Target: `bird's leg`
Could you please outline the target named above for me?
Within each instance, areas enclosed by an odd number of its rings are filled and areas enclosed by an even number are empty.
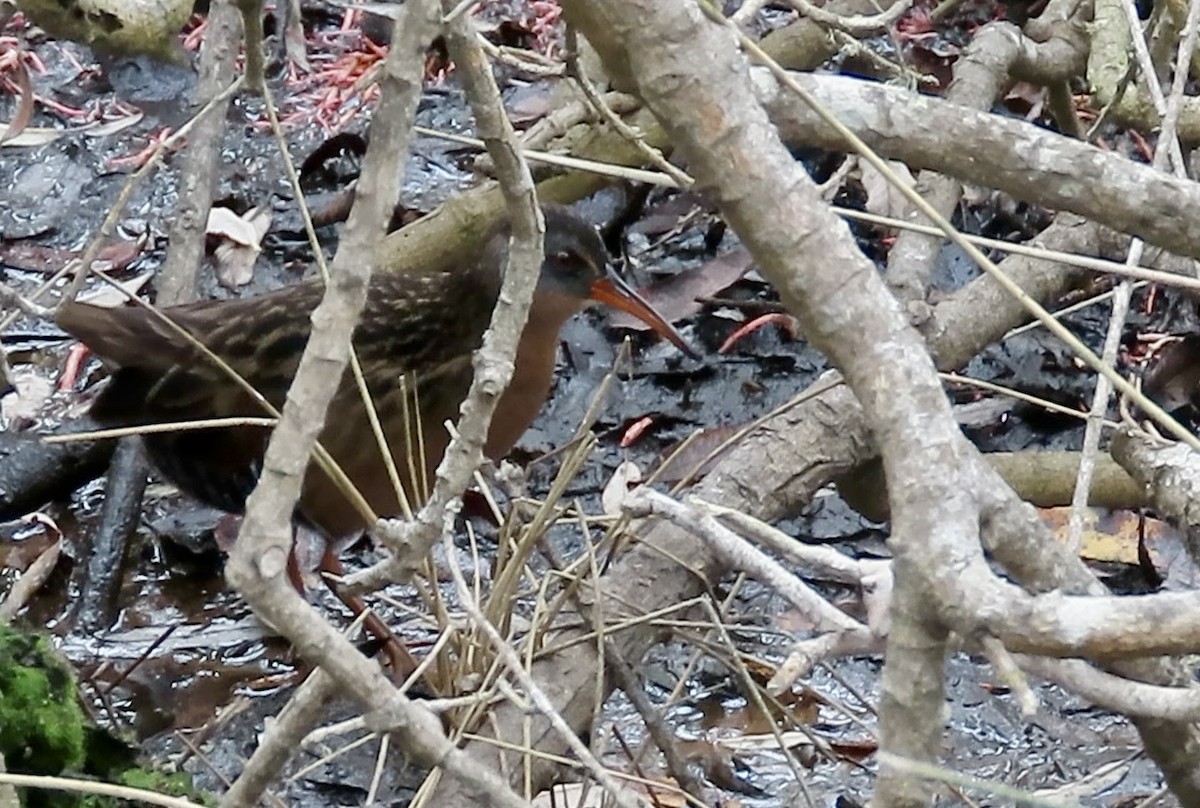
[[[357,617],[366,613],[363,626],[381,642],[391,662],[394,675],[398,681],[403,681],[416,670],[418,663],[406,647],[377,615],[370,611],[361,597],[343,594],[336,581],[344,575],[344,568],[332,544],[326,546],[320,566],[321,571],[330,574],[322,576],[329,588],[353,613]]]
[[[364,626],[369,633],[382,643],[398,682],[403,681],[416,669],[418,663],[379,617],[369,610],[361,597],[347,596],[340,591],[336,581],[343,576],[344,570],[337,553],[337,548],[344,545],[328,541],[319,532],[298,523],[294,527],[292,548],[288,556],[286,572],[291,585],[304,596],[307,590],[304,571],[312,569],[311,554],[307,565],[300,562],[301,538],[305,533],[309,539],[318,539],[321,544],[321,561],[316,565],[319,572],[326,585],[357,617],[365,613]]]

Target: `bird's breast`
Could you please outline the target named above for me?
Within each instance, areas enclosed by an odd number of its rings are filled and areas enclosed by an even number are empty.
[[[531,322],[522,333],[514,363],[514,372],[508,387],[499,399],[485,447],[485,453],[490,459],[498,461],[508,453],[539,414],[549,394],[555,370],[558,340],[558,326],[554,327],[553,334],[538,333],[544,329]]]

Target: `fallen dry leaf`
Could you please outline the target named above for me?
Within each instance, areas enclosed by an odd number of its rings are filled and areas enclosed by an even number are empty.
[[[54,385],[50,379],[31,365],[23,364],[14,366],[11,370],[9,381],[16,392],[5,396],[0,401],[0,414],[5,422],[10,424],[15,420],[37,420],[45,403],[53,393]]]
[[[10,74],[17,87],[19,95],[18,107],[12,119],[0,132],[0,144],[15,138],[25,130],[32,118],[34,107],[34,102],[32,88],[27,68],[21,59],[17,58]]]
[[[695,479],[704,476],[721,456],[732,446],[721,449],[726,441],[739,431],[743,424],[703,428],[693,437],[672,446],[665,450],[663,464],[658,470],[657,477],[662,482],[672,484],[694,474]]]
[[[612,515],[619,515],[622,511],[622,506],[631,488],[640,483],[643,478],[639,467],[631,461],[625,461],[619,465],[606,485],[603,490],[601,500],[604,513]]]
[[[680,273],[668,281],[638,291],[668,322],[674,322],[694,314],[703,306],[696,300],[714,296],[742,278],[753,264],[749,253],[742,248],[721,254],[699,267]],[[623,312],[616,312],[610,318],[609,323],[613,327],[642,331],[650,328],[645,323]]]
[[[910,205],[899,189],[868,162],[862,161],[860,167],[862,184],[867,196],[865,207],[867,211],[878,215],[907,220],[910,210]],[[911,172],[904,164],[889,160],[888,167],[910,188],[914,186],[916,181]]]
[[[223,207],[214,207],[210,209],[206,225],[206,235],[222,238],[244,247],[258,247],[261,237],[253,221],[261,209],[257,207],[250,210],[244,216],[240,216],[230,209]]]
[[[15,617],[41,587],[54,569],[61,555],[62,541],[60,537],[35,560],[10,589],[7,596],[0,603],[0,624],[7,624]]]
[[[211,208],[205,233],[223,239],[214,252],[217,278],[222,285],[231,289],[246,285],[253,278],[253,269],[259,253],[262,238],[269,229],[272,219],[270,212],[263,206],[253,208],[240,217],[226,208]]]
[[[130,279],[120,282],[115,286],[106,284],[79,295],[76,301],[103,308],[112,308],[123,305],[129,301],[130,297],[137,294],[153,275],[153,271],[149,271]]]

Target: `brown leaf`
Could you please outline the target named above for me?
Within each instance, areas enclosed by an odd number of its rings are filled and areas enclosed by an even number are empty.
[[[0,624],[5,624],[11,621],[28,602],[33,595],[40,589],[55,567],[61,554],[62,541],[61,536],[37,558],[10,589],[7,596],[0,604]]]
[[[676,483],[694,471],[697,479],[705,475],[730,446],[713,455],[732,436],[740,430],[743,425],[729,425],[703,428],[692,438],[668,448],[664,453],[663,465],[657,470],[657,478],[662,482],[670,484]]]
[[[1200,579],[1200,572],[1186,549],[1186,537],[1177,529],[1164,521],[1143,517],[1132,511],[1089,508],[1085,514],[1080,556],[1087,561],[1143,567],[1154,581],[1165,580],[1167,589],[1193,588]],[[1040,508],[1039,513],[1059,540],[1066,540],[1070,508]]]
[[[31,84],[26,66],[18,56],[10,73],[19,91],[20,99],[15,115],[0,135],[0,144],[17,137],[28,125],[32,117],[34,106],[33,94]]]
[[[700,267],[680,273],[668,281],[638,291],[667,321],[674,322],[694,314],[703,307],[696,299],[710,297],[727,288],[744,276],[752,265],[752,259],[747,250],[738,249],[719,255]],[[617,312],[610,317],[610,326],[641,331],[650,327],[628,314]]]
[[[864,738],[857,741],[851,740],[830,740],[830,747],[843,759],[861,762],[878,750],[878,743],[874,739]]]

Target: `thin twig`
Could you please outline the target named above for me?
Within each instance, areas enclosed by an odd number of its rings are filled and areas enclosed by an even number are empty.
[[[834,607],[763,553],[750,545],[711,516],[706,515],[697,508],[690,507],[652,489],[642,486],[630,493],[622,507],[636,516],[656,515],[664,517],[702,539],[728,564],[735,569],[745,570],[774,588],[817,624],[818,629],[848,632],[866,632],[868,628]]]
[[[1176,73],[1170,102],[1160,102],[1161,96],[1137,14],[1129,15],[1133,5],[1129,0],[1121,0],[1126,12],[1139,61],[1163,123],[1152,165],[1160,171],[1167,167],[1176,177],[1187,178],[1176,133],[1182,97],[1190,70],[1191,57],[1197,43],[1197,31],[1191,29],[1180,43],[1176,61]],[[1068,522],[1067,546],[1074,555],[1081,549],[1085,517],[1100,439],[1101,421],[1108,408],[1111,391],[1107,375],[1097,376],[1096,386],[1088,417]],[[1129,280],[1124,280],[1113,291],[1113,302],[1102,352],[1103,361],[1108,365],[1115,365],[1121,337],[1131,301],[1132,289]],[[1146,243],[1138,237],[1131,242],[1126,261],[1130,266],[1140,263]],[[1192,0],[1189,6],[1188,23],[1195,28],[1200,21],[1200,0]]]
[[[437,25],[436,5],[429,0],[410,0],[387,62],[396,92],[384,93],[371,127],[371,137],[353,207],[323,299],[313,317],[314,328],[302,357],[284,410],[264,456],[264,471],[247,501],[246,514],[225,571],[229,580],[260,617],[290,639],[300,654],[325,669],[347,695],[396,732],[410,759],[423,765],[440,767],[482,803],[515,808],[524,804],[495,772],[477,765],[446,737],[438,717],[398,692],[373,660],[367,658],[313,610],[287,582],[285,573],[291,542],[289,522],[323,417],[348,361],[352,329],[365,303],[374,246],[383,235],[401,183],[397,163],[407,154],[412,123],[420,96],[424,53]]]
[[[547,719],[576,756],[622,808],[637,808],[638,803],[634,801],[628,791],[621,788],[609,772],[593,755],[555,708],[552,702],[524,667],[520,658],[481,611],[472,596],[471,590],[460,570],[451,564],[450,572],[457,588],[460,603],[475,627],[485,635],[498,657],[502,660],[510,675],[517,680],[534,707]],[[443,533],[443,544],[448,554],[453,553],[454,547],[449,530]],[[453,513],[447,513],[447,523],[452,525]]]
[[[690,189],[695,183],[694,179],[685,172],[669,162],[659,150],[649,145],[643,136],[627,124],[606,103],[588,77],[579,58],[577,33],[573,27],[567,27],[567,54],[566,63],[568,75],[572,78],[594,110],[620,135],[633,145],[651,163],[673,179],[681,189]]]
[[[708,17],[732,31],[744,49],[768,68],[773,77],[784,87],[798,97],[845,140],[849,147],[890,180],[894,188],[934,224],[1053,334],[1067,344],[1090,368],[1107,377],[1117,390],[1133,399],[1150,417],[1179,440],[1200,453],[1200,439],[1180,424],[1157,404],[1146,397],[1057,320],[1039,303],[1015,283],[981,251],[961,235],[951,222],[930,205],[918,191],[901,181],[882,158],[828,109],[811,93],[757,44],[724,18],[707,0],[699,4]]]
[[[460,15],[448,23],[447,42],[474,111],[477,127],[493,159],[510,214],[512,237],[499,300],[474,362],[475,375],[461,410],[457,436],[452,437],[437,471],[437,478],[429,499],[412,521],[401,523],[394,520],[381,524],[379,535],[393,553],[391,558],[353,578],[353,583],[360,586],[364,579],[379,582],[403,579],[425,557],[442,530],[442,515],[448,506],[462,494],[483,457],[483,446],[495,407],[511,377],[513,356],[526,319],[543,256],[543,226],[531,174],[521,155],[512,125],[508,120],[488,62],[479,49],[470,22]]]
[[[41,441],[46,444],[62,444],[80,441],[89,441],[120,438],[131,436],[183,431],[251,426],[270,428],[277,423],[277,418],[229,417],[177,422],[169,422],[143,425],[131,427],[115,428],[46,436],[42,437]]]
[[[788,4],[805,16],[820,25],[855,36],[869,36],[885,31],[911,7],[911,0],[899,0],[886,10],[876,15],[857,15],[846,17],[834,14],[805,0],[787,0]]]

